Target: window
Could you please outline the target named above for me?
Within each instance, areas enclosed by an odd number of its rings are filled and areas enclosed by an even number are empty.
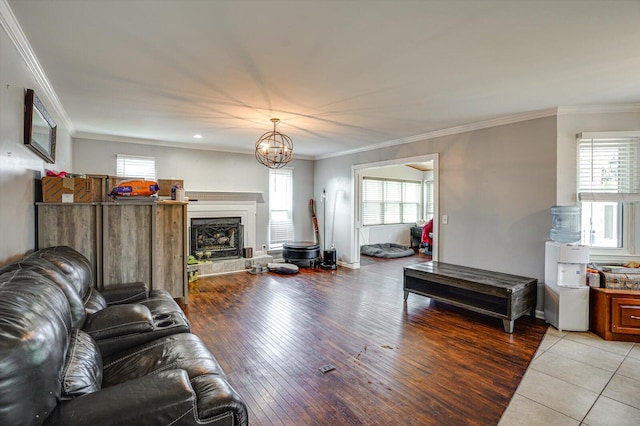
[[[147,180],[156,180],[155,161],[155,157],[149,157],[126,155],[117,154],[116,176],[121,177],[130,177],[143,178]]]
[[[424,181],[424,220],[428,221],[434,218],[435,212],[434,189],[434,185],[433,176],[430,177]],[[434,173],[431,171],[431,175]]]
[[[270,169],[269,176],[269,248],[274,249],[281,248],[283,243],[293,240],[293,222],[292,199],[293,190],[292,169]]]
[[[421,186],[420,182],[405,181],[364,177],[363,183],[363,225],[376,225],[410,223],[414,223],[417,221],[421,205],[420,200]]]
[[[613,132],[609,133],[583,133],[578,135],[578,196],[582,209],[582,234],[581,243],[595,248],[624,250],[628,252],[634,249],[633,233],[634,225],[634,203],[640,201],[640,132]]]

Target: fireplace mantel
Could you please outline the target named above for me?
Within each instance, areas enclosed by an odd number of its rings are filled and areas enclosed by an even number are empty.
[[[188,190],[184,192],[190,201],[252,201],[258,203],[264,203],[263,191],[222,191],[200,190]]]

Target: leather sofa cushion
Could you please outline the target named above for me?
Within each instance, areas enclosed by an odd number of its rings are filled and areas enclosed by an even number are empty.
[[[90,316],[87,320],[85,324],[84,330],[92,336],[96,340],[105,339],[135,333],[149,332],[154,330],[153,317],[150,311],[146,306],[138,304],[130,304],[128,305],[118,305],[110,306]]]
[[[72,327],[82,328],[86,318],[86,311],[82,300],[78,294],[76,289],[69,277],[50,261],[44,258],[28,258],[18,262],[11,263],[0,268],[0,274],[11,271],[15,271],[20,269],[33,271],[45,277],[49,280],[58,285],[65,295],[70,305],[72,318]]]
[[[244,425],[248,424],[246,407],[240,397],[228,382],[225,375],[217,361],[204,344],[195,334],[183,333],[161,338],[104,359],[103,391],[111,386],[133,382],[144,376],[154,376],[166,373],[176,369],[186,371],[191,385],[197,396],[197,411],[193,413],[201,423],[205,424],[217,419],[221,424],[227,422],[236,425]]]
[[[76,289],[79,296],[84,300],[89,291],[93,286],[93,271],[89,260],[82,254],[70,247],[66,246],[57,246],[55,247],[50,247],[38,250],[26,257],[25,259],[43,258],[48,260],[69,277],[70,281]]]
[[[149,291],[149,298],[147,299],[136,303],[146,305],[152,313],[156,315],[164,313],[181,312],[182,310],[176,301],[172,297],[169,292],[163,289],[156,289]]]
[[[40,424],[55,407],[61,392],[60,379],[65,356],[69,342],[69,331],[71,327],[71,317],[67,300],[61,289],[46,278],[33,271],[20,270],[1,274],[0,280],[0,425]]]
[[[71,335],[70,343],[66,358],[62,376],[62,385],[61,400],[70,399],[100,390],[102,379],[102,358],[95,342],[90,335],[78,329],[73,329]]]
[[[102,289],[101,293],[108,305],[132,303],[142,301],[148,298],[149,294],[147,286],[142,282],[133,282],[131,283],[123,283],[113,286],[108,286]]]
[[[157,374],[146,376],[110,387],[105,387],[99,391],[66,401],[61,402],[47,419],[46,426],[102,425],[125,426],[188,425],[225,425],[232,426],[247,425],[247,422],[240,423],[213,421],[198,422],[194,414],[196,406],[200,404],[189,382],[189,378],[184,370],[168,370]]]
[[[225,377],[224,373],[217,361],[198,337],[189,333],[182,333],[161,338],[147,343],[104,359],[104,371],[103,386],[106,387],[147,375],[170,369],[182,369],[186,370],[191,380],[201,375],[213,375]]]
[[[87,315],[91,315],[107,307],[107,303],[103,296],[99,292],[92,288],[91,287],[85,296],[84,303],[85,310]]]

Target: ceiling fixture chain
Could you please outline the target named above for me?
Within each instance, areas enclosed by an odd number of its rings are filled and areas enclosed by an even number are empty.
[[[277,118],[272,118],[273,126],[273,131],[264,133],[258,140],[255,145],[255,155],[258,162],[269,168],[276,169],[283,167],[293,159],[293,142],[288,136],[281,133],[276,130],[276,125],[280,120]]]

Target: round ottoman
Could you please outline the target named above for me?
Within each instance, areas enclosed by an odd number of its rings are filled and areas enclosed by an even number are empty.
[[[285,261],[299,265],[314,267],[320,262],[320,245],[314,242],[300,241],[295,241],[293,242],[288,242],[283,244],[283,252],[282,254]]]

